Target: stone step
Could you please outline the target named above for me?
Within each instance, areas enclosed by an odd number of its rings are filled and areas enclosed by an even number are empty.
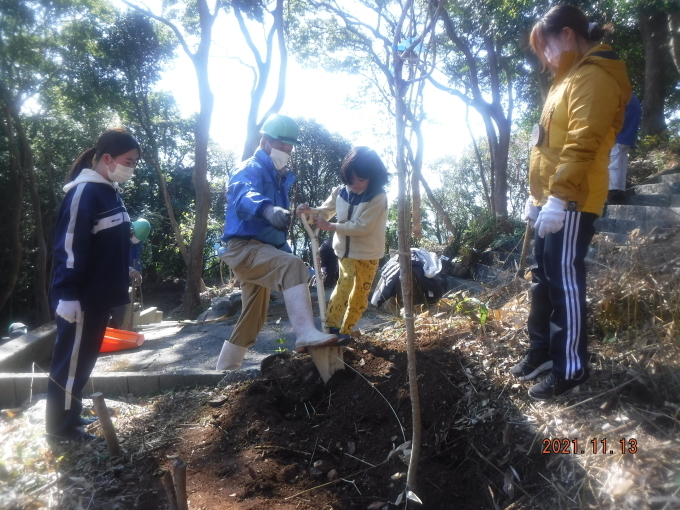
[[[671,183],[665,182],[661,183],[643,184],[634,187],[635,193],[641,195],[673,194],[680,194],[680,182],[673,182]]]
[[[615,219],[622,219],[643,222],[669,222],[674,226],[680,224],[680,208],[679,208],[633,205],[610,205],[605,208],[604,217]]]
[[[650,206],[665,207],[669,207],[673,206],[673,202],[672,197],[675,195],[665,194],[638,194],[634,195],[631,195],[627,197],[624,205]],[[680,206],[680,194],[674,196],[678,199],[678,206]]]
[[[626,219],[622,219],[607,217],[603,217],[596,220],[595,225],[596,230],[600,233],[615,234],[628,234],[638,228],[642,234],[648,234],[652,232],[660,233],[677,227],[677,223],[666,221],[638,221]]]
[[[663,175],[661,177],[661,182],[664,183],[671,183],[680,182],[680,173],[671,173],[673,174],[669,174]]]
[[[658,183],[667,182],[665,183],[674,182],[680,182],[680,166],[675,166],[677,167],[672,168],[654,176],[644,181],[644,184]]]

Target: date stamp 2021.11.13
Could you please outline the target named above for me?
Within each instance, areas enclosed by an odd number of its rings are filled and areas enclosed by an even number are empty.
[[[634,438],[622,438],[618,441],[614,440],[608,441],[607,437],[602,439],[594,438],[581,444],[578,438],[571,439],[565,438],[544,438],[542,441],[542,454],[584,454],[588,453],[597,454],[612,454],[616,453],[627,454],[633,454],[637,453],[638,447],[638,441]]]

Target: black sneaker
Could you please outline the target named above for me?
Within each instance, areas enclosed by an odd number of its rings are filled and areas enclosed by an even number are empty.
[[[95,416],[87,417],[80,415],[76,421],[76,426],[88,426],[97,421],[98,421],[98,417]]]
[[[77,427],[67,432],[59,434],[54,434],[48,433],[47,436],[48,443],[55,445],[66,441],[77,442],[87,442],[92,441],[98,439],[98,436],[85,432],[81,427]]]
[[[531,387],[528,392],[529,396],[536,400],[548,400],[566,393],[575,387],[585,382],[589,377],[589,372],[586,366],[580,378],[574,379],[566,380],[558,376],[552,371],[539,383]]]
[[[608,195],[606,202],[607,205],[624,205],[627,200],[627,196],[625,190],[614,189],[613,190],[609,190]]]
[[[532,380],[539,376],[541,373],[552,370],[553,362],[548,353],[544,351],[534,350],[529,350],[528,352],[522,360],[510,370],[510,373],[520,380]]]
[[[342,334],[340,332],[340,328],[334,327],[329,327],[328,329],[330,334],[334,334],[337,336],[338,340],[337,345],[340,346],[347,346],[350,342],[352,338],[350,335]]]

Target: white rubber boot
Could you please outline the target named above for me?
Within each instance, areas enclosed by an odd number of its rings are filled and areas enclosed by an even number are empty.
[[[247,349],[247,348],[236,345],[226,340],[224,343],[217,361],[216,370],[236,370],[240,368]]]
[[[294,331],[296,335],[296,352],[304,352],[310,347],[323,347],[336,345],[338,341],[337,335],[323,333],[316,329],[314,324],[310,292],[307,284],[299,284],[297,286],[284,290],[283,295],[289,319]]]

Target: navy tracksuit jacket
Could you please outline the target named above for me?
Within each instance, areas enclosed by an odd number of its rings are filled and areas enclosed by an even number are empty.
[[[54,240],[54,259],[55,267],[51,290],[52,305],[55,309],[59,301],[79,300],[83,311],[83,322],[72,324],[57,316],[57,338],[51,365],[48,387],[46,425],[47,432],[56,436],[73,431],[82,408],[81,393],[95,364],[103,339],[111,308],[128,303],[130,232],[130,220],[119,193],[108,181],[92,170],[84,169],[76,179],[63,188],[67,193],[60,208]]]

